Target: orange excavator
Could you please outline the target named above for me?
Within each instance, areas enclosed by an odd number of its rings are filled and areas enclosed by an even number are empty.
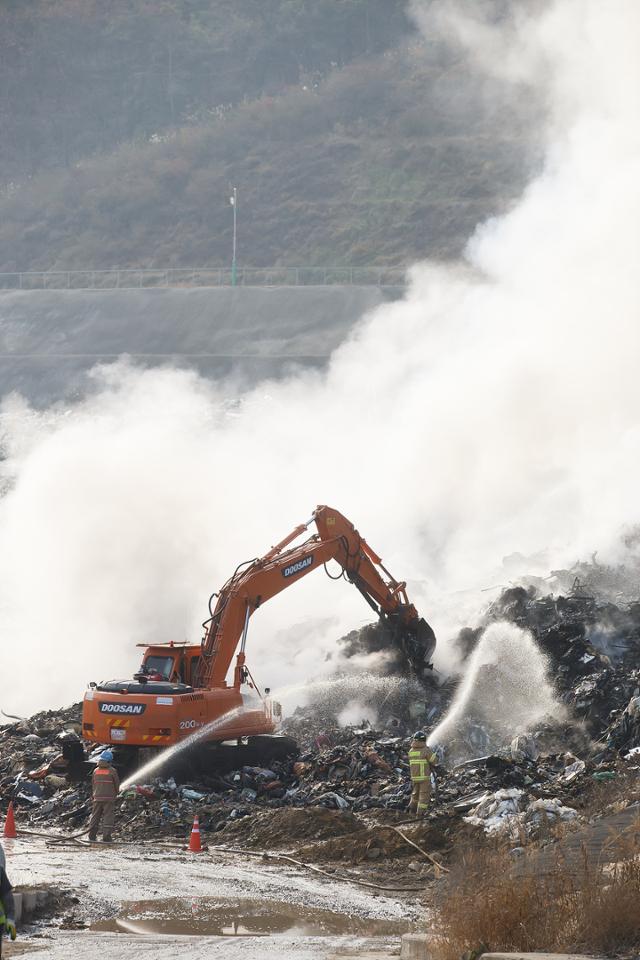
[[[211,744],[234,741],[272,759],[289,754],[295,746],[290,738],[275,736],[281,717],[280,705],[259,691],[246,662],[246,647],[250,618],[262,604],[329,561],[336,561],[341,571],[334,579],[343,578],[355,585],[382,621],[389,634],[389,644],[398,646],[417,675],[432,667],[429,661],[435,647],[435,634],[407,598],[405,583],[396,581],[354,526],[335,509],[319,505],[308,522],[300,525],[262,557],[240,565],[219,592],[210,598],[204,637],[200,645],[170,643],[148,646],[133,681],[112,681],[89,685],[83,704],[82,736],[91,744],[111,744],[128,766],[139,762],[139,748],[166,748],[198,732],[197,740]],[[290,546],[314,521],[318,531],[296,546]],[[231,684],[226,679],[235,653],[235,665]]]

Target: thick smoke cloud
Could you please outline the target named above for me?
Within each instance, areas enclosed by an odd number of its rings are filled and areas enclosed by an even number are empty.
[[[516,552],[533,559],[528,573],[544,572],[597,550],[613,556],[622,530],[637,521],[640,450],[638,359],[639,152],[640,9],[634,0],[557,0],[537,13],[499,22],[466,19],[451,5],[434,4],[449,36],[521,94],[527,86],[544,92],[550,116],[545,166],[510,213],[479,226],[460,265],[417,264],[407,297],[362,319],[349,341],[335,352],[327,371],[264,384],[238,398],[223,384],[209,384],[182,370],[141,371],[124,362],[95,372],[95,394],[72,409],[35,413],[14,397],[5,401],[2,416],[5,496],[0,504],[0,624],[7,649],[19,660],[18,681],[5,688],[3,708],[21,712],[78,698],[86,680],[129,673],[137,663],[132,643],[198,637],[208,598],[241,560],[261,553],[325,501],[350,517],[397,576],[408,580],[412,598],[439,633],[441,663],[447,659],[447,638],[480,607],[484,588],[504,581],[503,558]],[[357,592],[316,573],[260,610],[247,649],[258,678],[271,686],[317,676],[337,637],[371,618]]]

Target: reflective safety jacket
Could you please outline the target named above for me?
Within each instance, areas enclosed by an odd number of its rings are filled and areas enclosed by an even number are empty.
[[[411,779],[413,783],[423,782],[430,778],[430,768],[436,764],[437,758],[429,746],[423,741],[419,741],[413,740],[408,755],[410,769]]]
[[[12,891],[12,887],[5,872],[4,868],[0,865],[0,936],[4,929],[4,924],[7,919],[13,922],[15,915],[14,901]]]
[[[104,761],[99,761],[92,778],[93,798],[94,801],[115,801],[118,795],[120,783],[116,770]]]

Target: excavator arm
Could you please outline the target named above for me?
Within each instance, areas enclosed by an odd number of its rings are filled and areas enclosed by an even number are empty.
[[[428,662],[435,647],[435,637],[431,628],[419,615],[406,596],[406,583],[396,581],[351,523],[337,511],[327,506],[318,506],[308,522],[299,526],[264,556],[239,567],[217,595],[210,599],[210,619],[204,623],[205,635],[202,642],[202,660],[201,681],[204,687],[223,686],[234,654],[239,645],[234,676],[234,686],[238,688],[246,676],[245,649],[249,620],[259,606],[314,570],[334,559],[342,569],[336,579],[343,577],[355,585],[375,612],[385,621],[391,632],[391,640],[401,647],[417,673],[430,666]],[[288,547],[315,521],[317,531],[298,546]],[[212,602],[217,596],[217,603],[212,610]]]

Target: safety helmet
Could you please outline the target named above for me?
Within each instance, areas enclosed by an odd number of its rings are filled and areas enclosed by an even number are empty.
[[[425,732],[421,730],[418,731],[413,734],[413,739],[419,741],[426,741],[427,738]]]
[[[106,762],[111,762],[113,759],[113,752],[109,749],[105,749],[100,755],[100,760]]]

